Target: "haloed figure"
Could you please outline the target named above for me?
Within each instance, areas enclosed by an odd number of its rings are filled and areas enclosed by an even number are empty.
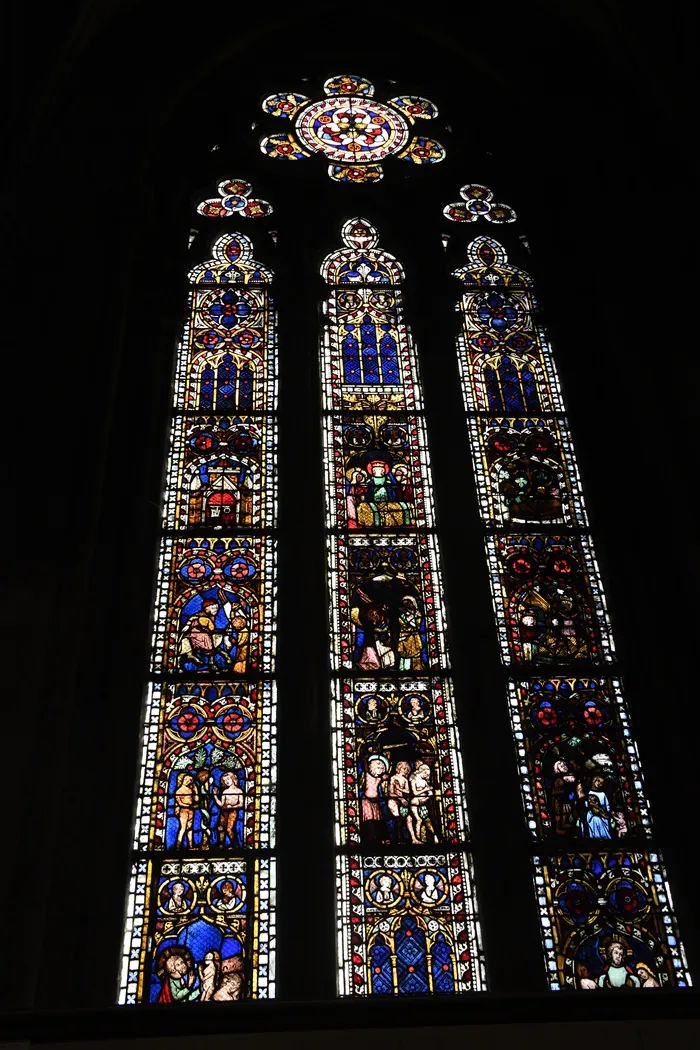
[[[200,996],[199,982],[195,972],[191,953],[185,948],[166,949],[161,958],[159,973],[163,982],[157,1002],[166,1003],[177,1001],[191,1001],[198,1000]]]
[[[604,988],[640,987],[641,983],[639,978],[632,968],[625,962],[627,951],[625,946],[621,941],[612,940],[608,945],[604,953],[607,963],[598,980],[599,987]]]

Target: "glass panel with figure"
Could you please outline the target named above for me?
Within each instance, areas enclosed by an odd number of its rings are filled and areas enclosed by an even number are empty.
[[[687,987],[692,984],[673,913],[671,896],[661,857],[654,853],[605,850],[601,852],[566,853],[534,858],[535,880],[540,911],[549,984],[552,990],[569,989],[590,990],[632,988]]]
[[[404,318],[401,298],[402,266],[391,254],[378,248],[378,231],[365,219],[353,218],[341,229],[344,246],[326,258],[321,271],[330,286],[321,345],[332,650],[331,655],[338,895],[338,981],[341,995],[450,993],[486,987],[476,901],[472,881],[460,750],[451,682],[428,449],[416,352]],[[449,856],[433,852],[446,845],[456,849]],[[359,849],[371,850],[372,857],[358,856]]]
[[[511,265],[503,245],[485,235],[472,240],[465,251],[469,263],[453,273],[463,282],[458,358],[482,519],[502,663],[546,677],[511,678],[506,685],[526,823],[538,854],[533,861],[548,984],[552,990],[684,987],[690,983],[660,854],[648,851],[656,839],[645,794],[642,770],[619,677],[609,677],[616,657],[602,582],[590,536],[578,468],[550,347],[538,317],[529,274]],[[491,190],[475,184],[462,190],[466,204],[447,206],[446,218],[469,223],[482,214],[491,221],[515,222],[513,209],[490,205]]]
[[[119,996],[119,1003],[189,1003],[271,997],[275,991],[275,730],[276,508],[277,400],[275,314],[269,287],[272,273],[253,259],[250,238],[231,232],[214,241],[213,258],[191,269],[187,319],[177,355],[169,454],[165,482],[162,536],[158,561],[149,682],[143,719],[143,745]],[[245,193],[246,186],[222,184],[221,191]]]

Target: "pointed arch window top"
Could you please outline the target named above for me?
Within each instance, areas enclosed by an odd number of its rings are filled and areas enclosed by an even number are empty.
[[[493,202],[493,192],[487,187],[481,184],[468,184],[460,188],[459,192],[463,200],[445,206],[443,213],[450,221],[465,222],[474,222],[482,215],[487,221],[500,224],[511,223],[517,220],[516,211],[506,204]]]
[[[346,248],[333,252],[326,257],[321,268],[321,273],[328,284],[400,284],[404,278],[403,268],[396,258],[388,252],[376,248],[379,236],[375,227],[364,218],[354,216],[342,226],[342,237]]]
[[[223,283],[264,284],[271,283],[273,276],[273,272],[252,258],[252,244],[249,238],[241,233],[225,234],[217,239],[212,246],[213,258],[193,268],[188,275],[189,282],[196,284],[219,284]]]
[[[204,200],[197,207],[197,212],[205,217],[216,218],[225,218],[235,216],[251,218],[261,218],[271,214],[273,210],[272,205],[266,201],[249,197],[253,188],[251,184],[245,180],[238,178],[222,180],[217,187],[218,197]]]
[[[301,160],[319,152],[330,160],[328,176],[339,182],[378,182],[383,175],[382,162],[392,155],[419,165],[438,163],[447,155],[444,147],[435,139],[412,134],[412,126],[417,118],[427,120],[437,116],[437,107],[429,100],[416,96],[398,96],[385,102],[375,101],[373,85],[363,77],[342,74],[328,79],[324,85],[325,97],[317,101],[295,92],[278,93],[267,97],[262,104],[263,111],[270,115],[294,120],[294,133],[265,136],[260,143],[262,152],[274,158]]]
[[[454,270],[452,275],[459,279],[468,287],[499,287],[524,288],[532,285],[532,279],[527,272],[508,264],[508,257],[504,247],[496,240],[486,236],[480,236],[471,241],[467,249],[468,265]]]

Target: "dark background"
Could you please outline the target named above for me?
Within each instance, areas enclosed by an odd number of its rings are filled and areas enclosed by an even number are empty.
[[[352,214],[363,214],[380,227],[381,244],[405,263],[407,315],[421,350],[445,577],[491,990],[502,995],[545,992],[538,931],[454,354],[456,281],[449,277],[438,234],[449,232],[448,266],[464,263],[467,240],[483,232],[508,242],[512,261],[533,273],[555,349],[648,790],[692,970],[699,957],[693,854],[698,825],[697,728],[698,541],[695,506],[698,375],[693,311],[696,186],[691,164],[692,29],[689,5],[665,5],[663,18],[620,2],[405,8],[231,8],[115,1],[25,8],[13,38],[15,105],[5,172],[6,360],[4,653],[5,733],[3,880],[7,1009],[105,1008],[114,1002],[128,859],[173,353],[183,318],[186,269],[205,258],[218,226],[196,215],[193,207],[224,175],[245,177],[277,209],[271,219],[239,225],[278,277],[281,361],[280,526],[280,998],[332,998],[335,989],[322,491],[318,413],[317,343],[320,259],[340,244],[340,224]],[[440,117],[426,126],[449,150],[445,163],[419,170],[391,157],[379,187],[331,184],[322,158],[288,164],[261,156],[259,135],[285,128],[259,111],[264,94],[289,88],[318,98],[323,78],[339,71],[373,79],[380,100],[399,93],[423,94],[438,103]],[[486,183],[520,218],[504,235],[481,220],[466,230],[440,216],[467,180]],[[188,254],[188,228],[202,231]],[[532,256],[517,240],[525,232]]]

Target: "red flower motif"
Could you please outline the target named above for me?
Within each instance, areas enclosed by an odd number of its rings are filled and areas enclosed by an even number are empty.
[[[185,734],[190,733],[195,731],[199,723],[199,719],[196,713],[190,710],[185,710],[177,717],[177,726],[180,733]]]

